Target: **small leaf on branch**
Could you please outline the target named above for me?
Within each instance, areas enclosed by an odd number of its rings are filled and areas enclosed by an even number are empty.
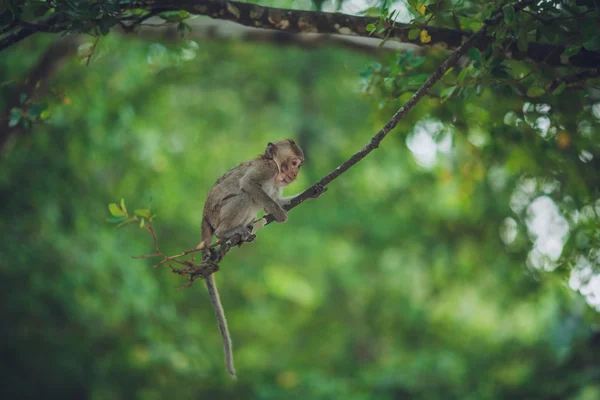
[[[22,110],[18,108],[12,108],[10,114],[9,127],[13,127],[17,125],[21,119],[22,115]]]
[[[428,79],[430,75],[428,74],[419,74],[414,76],[413,76],[408,79],[407,84],[409,86],[421,86]]]
[[[186,11],[180,10],[182,11],[170,11],[164,12],[159,15],[159,19],[160,18],[168,22],[179,22],[184,19],[190,16],[189,15]]]
[[[126,216],[126,214],[120,207],[120,206],[115,203],[110,203],[108,207],[110,212],[112,216]]]
[[[472,47],[468,49],[468,55],[471,60],[476,61],[481,61],[481,54],[480,50],[474,47]]]
[[[528,34],[527,29],[523,27],[523,28],[519,29],[519,31],[517,35],[517,46],[518,50],[524,53],[527,52],[528,48]]]
[[[135,211],[135,215],[141,217],[150,218],[150,210],[148,209],[138,209],[136,210]]]
[[[181,37],[183,38],[185,35],[185,31],[187,30],[190,32],[192,32],[190,25],[183,21],[178,23],[177,28],[178,32],[179,32]]]
[[[590,39],[583,42],[583,46],[586,50],[591,51],[595,51],[600,50],[600,36],[596,36],[596,37]]]
[[[126,215],[128,214],[127,211],[125,204],[124,198],[121,198],[120,205],[120,207],[124,214]]]
[[[414,40],[419,36],[420,28],[413,28],[408,31],[408,39],[410,40]]]
[[[442,100],[442,103],[449,99],[455,90],[456,88],[456,86],[453,86],[446,88],[441,92],[440,96]]]
[[[476,18],[470,18],[464,17],[459,19],[459,24],[461,29],[467,29],[465,30],[475,31],[479,29],[483,26],[483,22],[480,19]]]
[[[463,68],[459,74],[457,80],[458,83],[463,83],[468,74],[469,71],[468,66],[467,68]]]
[[[132,218],[129,218],[125,220],[117,225],[117,228],[124,226],[131,223],[136,222],[136,219]]]
[[[544,93],[545,95],[545,89],[541,87],[537,86],[533,86],[527,89],[527,96],[532,97],[538,97],[543,95]]]
[[[371,32],[375,31],[376,27],[375,24],[371,23],[370,23],[368,24],[367,24],[366,28],[367,32]]]
[[[144,228],[145,226],[145,221],[143,217],[140,222],[140,228]]]
[[[432,38],[429,34],[427,30],[421,30],[420,35],[420,41],[423,43],[427,43],[431,42]]]
[[[123,216],[112,215],[107,217],[107,221],[110,223],[114,223],[118,224],[126,220],[127,218],[126,216],[122,215]]]
[[[581,46],[575,45],[569,47],[561,54],[568,57],[571,57],[579,53],[581,49]]]
[[[552,91],[552,95],[558,95],[562,93],[565,89],[566,88],[566,84],[567,83],[563,82],[557,87]]]
[[[47,103],[37,103],[39,104],[34,104],[29,108],[28,113],[29,117],[33,119],[37,119],[40,118],[42,112],[46,110],[48,106]]]
[[[516,17],[514,8],[512,6],[508,6],[503,9],[504,15],[504,22],[508,25],[512,24],[515,21]]]

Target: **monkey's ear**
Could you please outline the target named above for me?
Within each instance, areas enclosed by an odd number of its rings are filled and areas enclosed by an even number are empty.
[[[277,152],[277,146],[271,142],[269,142],[265,151],[265,156],[268,158],[272,159],[276,156]]]

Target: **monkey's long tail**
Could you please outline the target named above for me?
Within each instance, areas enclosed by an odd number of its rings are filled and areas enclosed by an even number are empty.
[[[210,275],[205,279],[207,288],[208,289],[211,301],[216,317],[223,341],[225,360],[228,373],[236,380],[236,375],[232,351],[232,344],[224,312],[221,303],[218,290],[213,275]]]

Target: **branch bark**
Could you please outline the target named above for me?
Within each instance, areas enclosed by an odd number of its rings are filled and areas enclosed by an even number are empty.
[[[223,0],[135,0],[123,5],[123,10],[142,9],[152,13],[159,10],[184,10],[196,15],[204,15],[215,19],[232,21],[236,23],[254,28],[260,28],[291,33],[313,33],[349,36],[372,37],[383,39],[388,33],[369,33],[366,29],[367,25],[378,21],[378,18],[358,16],[336,13],[286,9],[260,6],[255,4]],[[566,47],[540,43],[530,42],[527,51],[520,51],[515,43],[507,44],[506,53],[513,59],[530,61],[555,66],[569,66],[583,68],[597,68],[600,64],[600,53],[583,49],[576,55],[570,57],[562,56]],[[443,46],[451,50],[458,49],[463,42],[472,35],[472,32],[426,26],[431,42],[421,43],[420,39],[408,39],[408,31],[416,26],[397,23],[390,32],[388,40],[409,43],[419,46]],[[0,40],[0,51],[40,30],[30,27],[16,29]],[[470,45],[483,51],[494,40],[491,36],[483,35]],[[37,26],[48,26],[61,23],[47,20],[38,21]]]
[[[325,47],[334,47],[375,56],[383,54],[387,54],[391,51],[402,49],[415,48],[411,45],[407,45],[397,42],[386,42],[382,47],[379,39],[362,37],[347,37],[325,34],[316,34],[308,33],[300,35],[285,32],[246,27],[226,21],[214,21],[208,19],[196,24],[190,23],[192,31],[185,34],[186,38],[199,41],[206,40],[225,42],[233,41],[270,44],[278,46],[285,46],[296,47],[308,50],[317,49]],[[142,39],[168,41],[180,40],[181,36],[174,25],[167,25],[163,28],[147,27],[142,25],[137,35]]]
[[[376,23],[380,19],[372,17],[355,16],[339,13],[296,10],[259,6],[255,4],[232,1],[198,0],[157,0],[149,1],[143,0],[132,4],[134,8],[154,7],[180,9],[199,15],[205,15],[215,19],[228,20],[246,26],[296,33],[314,33],[383,38],[387,36],[387,33],[369,33],[366,29],[368,24]],[[600,63],[600,53],[583,49],[577,54],[571,57],[561,56],[566,47],[537,43],[529,43],[527,52],[519,51],[516,43],[511,43],[506,50],[510,57],[519,60],[529,60],[554,66],[571,66],[583,68],[597,68]],[[443,28],[425,27],[431,37],[431,41],[423,44],[419,38],[410,40],[407,35],[413,25],[396,23],[387,39],[422,46],[442,45],[451,50],[459,49],[457,48],[474,33]],[[493,42],[493,37],[483,35],[470,45],[483,50]]]
[[[428,79],[401,108],[397,111],[383,128],[359,151],[315,184],[307,189],[294,199],[285,209],[290,210],[296,207],[309,198],[316,194],[316,187],[319,185],[324,187],[349,169],[373,151],[378,148],[380,143],[387,135],[398,123],[418,102],[421,98],[425,96],[431,87],[441,79],[448,70],[458,62],[458,61],[467,51],[471,47],[485,36],[489,27],[504,17],[501,11],[494,15],[494,17],[488,21],[474,34],[462,44],[438,67]],[[515,11],[519,11],[538,0],[525,0],[514,5]],[[266,215],[264,218],[266,221],[265,225],[274,221],[273,215]]]

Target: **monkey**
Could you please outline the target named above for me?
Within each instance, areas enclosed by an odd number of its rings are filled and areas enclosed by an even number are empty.
[[[259,210],[272,215],[277,222],[286,222],[287,213],[283,206],[287,205],[298,195],[281,198],[282,189],[297,179],[300,167],[304,164],[304,152],[291,138],[274,142],[269,142],[263,154],[248,161],[243,162],[220,177],[209,191],[204,207],[201,228],[201,243],[195,248],[202,249],[210,245],[213,235],[224,241],[231,240],[233,245],[253,240],[257,229],[263,225],[252,225]],[[224,312],[214,278],[212,274],[205,279],[211,301],[223,341],[226,369],[233,379],[236,379],[231,340]],[[327,190],[319,184],[313,198],[317,198]],[[210,254],[205,252],[204,256],[212,257],[212,248]]]

